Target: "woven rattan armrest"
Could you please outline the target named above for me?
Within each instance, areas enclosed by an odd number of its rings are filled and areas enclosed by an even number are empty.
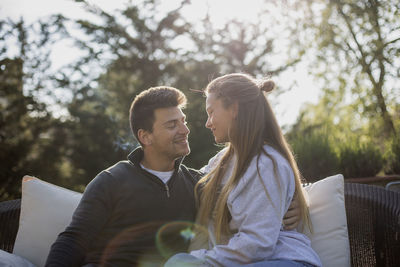
[[[351,253],[352,262],[352,266],[400,266],[400,193],[385,190],[384,188],[371,185],[352,183],[345,183],[345,202]]]
[[[19,199],[16,200],[12,200],[0,202],[0,249],[10,252],[12,252],[14,245],[15,240],[19,225],[20,209],[21,200]]]

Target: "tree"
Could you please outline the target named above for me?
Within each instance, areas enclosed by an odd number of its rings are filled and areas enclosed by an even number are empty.
[[[273,45],[274,41],[269,25],[264,24],[260,27],[258,22],[246,23],[235,20],[229,21],[221,28],[214,27],[207,15],[200,24],[190,23],[180,12],[188,2],[184,0],[176,9],[166,12],[157,11],[157,1],[143,1],[128,6],[119,14],[111,15],[87,3],[86,9],[99,18],[96,23],[85,20],[78,20],[77,24],[86,34],[85,40],[76,40],[80,47],[87,51],[87,57],[79,61],[77,71],[88,70],[82,77],[89,77],[94,68],[82,66],[90,64],[106,66],[106,70],[94,78],[97,86],[80,85],[97,96],[106,108],[104,112],[115,122],[116,132],[114,139],[120,139],[122,144],[129,143],[137,144],[132,139],[128,123],[128,110],[133,97],[141,91],[150,87],[164,84],[179,88],[188,96],[189,102],[186,112],[191,130],[190,139],[192,154],[185,159],[185,163],[194,167],[201,167],[218,148],[213,145],[211,133],[203,126],[206,120],[204,109],[204,99],[201,94],[190,91],[191,88],[201,90],[211,78],[222,73],[243,71],[257,76],[276,75],[299,61],[290,57],[281,65],[271,64],[270,58],[276,51]],[[180,45],[183,39],[185,45]]]
[[[52,31],[57,29],[57,18],[53,18],[46,22],[40,22],[30,25],[26,25],[23,20],[16,22],[6,20],[0,21],[0,35],[2,42],[0,46],[0,150],[0,189],[0,200],[16,198],[20,195],[21,178],[26,174],[51,177],[58,175],[57,163],[61,156],[61,151],[55,146],[59,140],[60,134],[56,134],[58,127],[52,128],[58,124],[57,120],[53,119],[45,103],[39,98],[48,93],[44,91],[44,86],[49,80],[49,51],[44,52],[53,40],[50,36]]]
[[[297,14],[296,23],[296,30],[304,32],[303,41],[309,45],[309,56],[314,56],[312,63],[311,71],[323,81],[325,94],[329,95],[338,89],[342,90],[341,100],[349,102],[354,106],[353,112],[369,119],[370,123],[374,123],[377,114],[382,126],[383,137],[397,137],[396,129],[393,120],[395,107],[399,102],[398,85],[400,62],[400,5],[398,1],[389,1],[367,0],[357,1],[343,0],[317,1],[288,1],[299,11],[291,13]]]
[[[84,40],[78,37],[74,39],[80,48],[87,52],[85,57],[81,58],[73,70],[82,73],[77,77],[91,77],[91,79],[77,84],[74,95],[79,95],[81,90],[86,91],[82,94],[95,94],[104,102],[106,114],[117,123],[120,137],[125,140],[131,140],[129,127],[128,116],[129,107],[134,96],[147,88],[165,83],[168,84],[168,79],[173,75],[170,73],[171,65],[176,64],[177,52],[169,43],[185,30],[186,25],[182,21],[178,9],[170,11],[161,18],[154,18],[156,5],[155,1],[142,1],[134,5],[130,5],[118,14],[112,15],[90,4],[85,4],[86,10],[99,18],[96,23],[88,20],[77,20],[76,24],[85,34]],[[69,79],[69,83],[74,82]],[[67,77],[72,75],[64,75]]]
[[[180,6],[167,12],[159,10],[157,0],[143,0],[130,5],[116,14],[110,14],[84,1],[76,1],[90,13],[95,20],[84,19],[73,21],[58,15],[28,26],[22,22],[2,22],[1,35],[6,42],[0,49],[10,54],[10,39],[20,48],[13,57],[2,55],[1,60],[11,60],[3,63],[1,85],[10,88],[9,95],[2,95],[2,107],[11,108],[8,101],[14,97],[20,101],[13,120],[4,119],[1,132],[5,137],[3,158],[11,159],[1,165],[3,169],[12,170],[8,175],[12,174],[18,182],[12,191],[16,193],[22,174],[31,174],[72,189],[80,190],[100,171],[126,156],[137,144],[130,132],[128,117],[129,106],[135,95],[152,86],[167,85],[179,88],[187,95],[189,102],[186,111],[191,131],[190,138],[192,153],[184,160],[187,165],[198,168],[204,165],[219,148],[214,145],[211,133],[204,126],[206,119],[203,95],[189,89],[203,89],[211,78],[223,73],[244,71],[257,76],[279,73],[298,62],[298,57],[293,57],[288,54],[284,63],[278,64],[269,59],[278,53],[273,39],[274,34],[268,27],[272,24],[247,23],[236,20],[229,21],[221,28],[214,27],[207,16],[201,24],[191,23],[180,12],[190,1],[182,1]],[[61,38],[72,38],[84,54],[77,62],[55,71],[51,70],[49,58],[52,44]],[[68,114],[59,118],[54,111],[65,107]],[[79,27],[80,33],[76,35],[75,29],[68,32],[64,29],[72,24]],[[6,82],[14,75],[20,83],[11,86]],[[59,90],[63,91],[62,98],[57,97]],[[16,134],[16,139],[9,138],[11,133]],[[10,158],[14,151],[19,157]],[[18,170],[13,166],[21,166]],[[5,147],[11,144],[16,146]]]

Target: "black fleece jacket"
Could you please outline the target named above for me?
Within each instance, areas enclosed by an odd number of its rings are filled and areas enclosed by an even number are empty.
[[[194,187],[198,179],[198,172],[181,164],[181,160],[176,160],[174,173],[166,185],[155,176],[141,168],[139,164],[143,156],[143,151],[139,147],[129,155],[127,161],[122,161],[98,174],[88,185],[78,206],[73,215],[72,222],[58,237],[52,246],[45,266],[81,266],[88,263],[98,264],[102,266],[133,266],[151,264],[159,265],[170,256],[178,252],[185,251],[189,242],[185,235],[187,229],[190,223],[194,221],[196,213],[194,195]]]

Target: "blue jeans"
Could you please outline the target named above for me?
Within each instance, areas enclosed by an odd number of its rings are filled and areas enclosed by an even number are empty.
[[[287,260],[270,260],[268,261],[264,261],[248,264],[247,264],[243,266],[250,267],[313,267],[313,265],[306,263],[297,261]]]
[[[179,253],[168,259],[169,260],[165,263],[164,267],[205,267],[209,266],[201,260],[187,253]]]
[[[165,263],[164,267],[203,267],[210,266],[203,261],[187,253],[180,253],[173,256]],[[242,265],[238,265],[236,266],[255,267],[313,267],[313,265],[307,263],[295,261],[287,260],[270,260],[266,261],[262,261],[254,263]]]

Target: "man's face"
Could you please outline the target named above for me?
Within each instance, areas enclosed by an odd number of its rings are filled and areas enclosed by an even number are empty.
[[[190,150],[188,140],[188,136],[190,132],[186,124],[185,115],[179,107],[170,107],[166,108],[160,108],[155,110],[154,113],[155,120],[153,126],[153,130],[150,135],[151,141],[151,145],[153,150],[163,154],[172,160],[174,160],[182,156],[184,156],[190,153]]]

